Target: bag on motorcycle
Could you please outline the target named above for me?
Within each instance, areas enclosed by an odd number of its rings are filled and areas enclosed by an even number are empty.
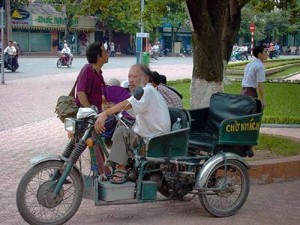
[[[64,122],[64,119],[70,117],[76,117],[79,107],[77,105],[74,97],[72,96],[60,96],[58,99],[57,104],[55,108],[55,113],[56,113],[58,118],[63,122]]]
[[[55,107],[55,111],[54,111],[57,115],[58,118],[64,123],[65,118],[75,118],[79,108],[76,103],[75,98],[75,88],[79,78],[79,76],[78,76],[68,96],[60,96]]]

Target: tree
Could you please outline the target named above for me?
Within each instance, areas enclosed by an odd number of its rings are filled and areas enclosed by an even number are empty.
[[[39,0],[40,3],[41,2],[50,4],[55,7],[56,10],[65,14],[65,30],[63,39],[68,41],[71,26],[72,26],[74,18],[75,19],[81,15],[88,15],[86,14],[85,13],[85,8],[83,4],[83,0]],[[38,1],[34,1],[37,2],[39,2]]]

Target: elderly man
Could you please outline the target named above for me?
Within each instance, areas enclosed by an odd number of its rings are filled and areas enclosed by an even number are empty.
[[[125,168],[128,160],[128,152],[129,146],[136,147],[143,139],[146,140],[155,135],[165,133],[170,131],[171,125],[170,117],[167,105],[163,98],[151,84],[151,71],[147,66],[136,64],[130,68],[128,76],[129,84],[130,88],[135,89],[138,87],[143,87],[144,93],[140,100],[135,99],[133,96],[121,102],[102,112],[96,121],[95,128],[96,132],[101,133],[105,131],[105,121],[107,117],[123,110],[127,110],[132,108],[136,118],[136,121],[132,129],[128,129],[124,126],[120,126],[116,129],[112,138],[113,143],[112,144],[109,160],[117,164],[115,173],[110,181],[113,183],[123,183],[126,181],[127,175]]]

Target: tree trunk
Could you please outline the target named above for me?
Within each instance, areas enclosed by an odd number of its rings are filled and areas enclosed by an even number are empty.
[[[193,72],[191,86],[191,108],[207,107],[209,104],[209,100],[212,94],[216,92],[223,92],[223,71],[225,74],[225,69],[230,56],[232,47],[240,25],[241,15],[240,17],[241,8],[238,8],[238,0],[186,0],[187,6],[194,29],[192,36],[193,48]],[[232,6],[236,11],[233,18],[233,14]]]

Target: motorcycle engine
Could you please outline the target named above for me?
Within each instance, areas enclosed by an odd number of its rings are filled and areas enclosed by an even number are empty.
[[[159,192],[164,196],[172,198],[181,198],[190,192],[193,191],[193,188],[195,180],[194,176],[194,172],[187,172],[183,165],[166,164],[161,164],[160,167],[160,173],[151,174],[148,179],[157,183],[157,187]]]

